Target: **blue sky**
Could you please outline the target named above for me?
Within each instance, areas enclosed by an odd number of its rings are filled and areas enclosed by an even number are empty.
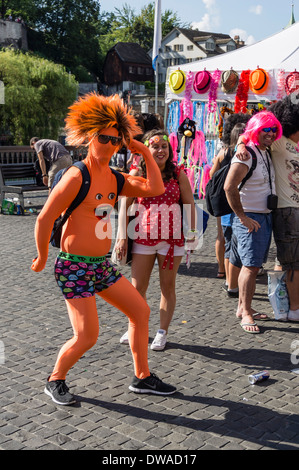
[[[299,0],[184,0],[161,0],[162,4],[162,11],[169,10],[177,13],[179,18],[184,22],[191,23],[200,30],[214,32],[230,34],[233,37],[236,33],[245,41],[247,45],[264,39],[282,30],[287,24],[291,16],[292,6],[294,2],[294,12],[296,21],[299,21]],[[131,6],[135,11],[136,14],[140,13],[142,7],[151,2],[144,0],[100,0],[102,11],[114,12],[114,8],[119,8],[126,4]]]

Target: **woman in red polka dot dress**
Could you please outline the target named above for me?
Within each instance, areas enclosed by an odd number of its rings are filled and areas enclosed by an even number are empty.
[[[178,269],[184,254],[185,241],[182,228],[181,204],[191,205],[190,226],[191,233],[195,231],[195,205],[191,187],[183,166],[178,167],[173,162],[173,154],[167,131],[154,129],[145,135],[143,141],[148,147],[161,172],[166,193],[156,197],[137,198],[132,207],[137,216],[134,222],[129,223],[127,234],[134,239],[132,251],[132,283],[145,299],[153,267],[156,260],[158,261],[161,292],[160,307],[160,327],[151,346],[152,350],[163,350],[166,345],[168,330],[174,313],[176,302],[175,286]],[[120,236],[116,246],[117,257],[120,259],[127,254],[127,238]],[[124,215],[124,205],[128,215],[128,207],[133,203],[132,199],[127,198],[125,205],[123,200],[120,221]],[[126,332],[119,341],[122,343],[128,343],[128,336]],[[189,234],[194,238],[193,233]]]

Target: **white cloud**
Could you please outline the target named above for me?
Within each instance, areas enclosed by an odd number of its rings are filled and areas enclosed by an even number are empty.
[[[236,35],[240,37],[240,40],[246,41],[245,42],[246,45],[250,45],[256,42],[254,36],[250,35],[244,30],[236,28],[234,29],[232,29],[229,34],[233,39]]]
[[[193,22],[192,21],[191,26],[193,29],[197,29],[201,31],[210,31],[212,28],[211,23],[212,25],[211,16],[207,13],[205,13],[200,22]]]
[[[207,9],[210,9],[214,8],[215,4],[216,4],[215,0],[202,0],[204,4]]]
[[[256,6],[252,6],[249,10],[249,12],[254,13],[256,15],[261,15],[262,13],[263,8],[262,5],[254,5]]]
[[[216,4],[216,0],[201,0],[204,4],[207,11],[203,16],[200,21],[191,23],[191,27],[194,29],[197,29],[201,31],[214,31],[219,27],[220,23],[220,18],[219,11],[217,8]]]

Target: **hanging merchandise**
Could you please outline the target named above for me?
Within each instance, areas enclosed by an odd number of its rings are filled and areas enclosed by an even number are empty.
[[[204,131],[205,134],[207,139],[214,139],[218,137],[218,132],[219,118],[220,112],[219,107],[217,104],[216,107],[214,111],[210,112],[208,106],[206,106],[206,115],[205,113],[206,118],[205,122]]]
[[[181,93],[185,90],[186,84],[186,77],[185,72],[183,72],[183,71],[179,69],[171,73],[169,80],[169,86],[172,92],[176,94],[180,94]]]
[[[281,69],[278,71],[277,82],[277,100],[281,100],[283,98],[285,89],[285,73],[283,69]]]
[[[173,154],[173,159],[174,163],[177,163],[178,161],[178,143],[177,132],[172,132],[169,136],[169,141],[172,148]]]
[[[245,113],[247,112],[246,105],[247,107],[248,96],[249,84],[249,80],[250,70],[245,70],[247,71],[242,71],[240,77],[236,95],[235,100],[235,113],[239,113],[240,112]]]
[[[179,101],[175,101],[171,103],[170,103],[169,107],[167,123],[167,129],[169,134],[173,133],[174,132],[176,133],[178,129],[179,125],[180,115],[180,106]]]
[[[249,86],[252,92],[256,94],[265,94],[263,93],[267,90],[269,83],[269,76],[267,72],[265,70],[261,68],[257,68],[257,69],[251,72],[249,78]]]
[[[198,94],[203,94],[207,93],[211,85],[211,82],[212,78],[210,72],[204,70],[196,73],[194,78],[193,87],[194,91]]]
[[[285,88],[287,95],[289,95],[299,89],[299,72],[295,71],[287,75],[285,82]]]
[[[192,88],[193,78],[193,72],[188,72],[186,77],[186,81],[185,96],[182,101],[180,107],[181,112],[180,113],[180,125],[185,119],[186,118],[193,119],[193,107],[191,99]]]
[[[217,107],[217,91],[219,83],[221,76],[221,71],[217,70],[213,73],[211,80],[211,84],[209,93],[208,104],[208,111],[209,113],[213,113],[216,111]]]
[[[210,178],[209,174],[212,167],[213,166],[211,166],[207,164],[202,167],[200,167],[197,176],[196,185],[198,197],[200,199],[204,199],[205,197],[205,189],[208,182]]]
[[[193,114],[196,125],[197,130],[202,130],[203,132],[204,126],[204,111],[205,107],[204,103],[195,101],[193,104]]]
[[[178,129],[178,148],[180,148],[180,154],[179,163],[184,164],[185,168],[187,165],[187,156],[191,146],[192,142],[195,137],[195,133],[196,129],[194,121],[188,118],[186,118],[181,124]]]
[[[239,77],[237,72],[231,69],[226,71],[222,72],[221,79],[221,89],[224,93],[228,94],[235,93],[236,90],[238,86],[239,81]]]

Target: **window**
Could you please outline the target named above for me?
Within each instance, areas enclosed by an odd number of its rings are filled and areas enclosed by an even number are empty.
[[[213,42],[206,42],[206,50],[213,51],[215,48],[215,46]]]
[[[170,52],[171,50],[171,46],[165,46],[165,52]]]
[[[177,44],[175,45],[174,46],[174,51],[181,52],[184,50],[184,46],[181,44]]]
[[[189,45],[188,47],[187,45],[187,51],[192,51],[193,49],[193,45]]]

